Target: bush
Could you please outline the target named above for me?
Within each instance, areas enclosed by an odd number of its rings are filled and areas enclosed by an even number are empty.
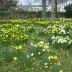
[[[66,10],[65,17],[68,18],[72,18],[72,4],[68,4],[70,5],[66,5],[64,9]]]

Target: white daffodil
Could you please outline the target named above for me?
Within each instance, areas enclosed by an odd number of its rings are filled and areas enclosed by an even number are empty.
[[[33,52],[32,54],[31,52],[31,56],[34,56]]]

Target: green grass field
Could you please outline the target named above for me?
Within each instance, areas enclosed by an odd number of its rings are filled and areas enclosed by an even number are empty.
[[[34,19],[22,20],[18,19],[20,20],[0,20],[0,72],[72,72],[72,19],[59,19],[55,21],[51,21],[47,19]]]

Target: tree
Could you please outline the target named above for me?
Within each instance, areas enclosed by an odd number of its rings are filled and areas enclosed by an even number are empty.
[[[0,11],[8,11],[11,7],[15,7],[17,5],[17,1],[15,0],[0,0]]]
[[[57,14],[57,1],[59,0],[55,0],[55,17],[57,18],[58,17]]]
[[[42,1],[42,18],[46,18],[46,0],[43,0]],[[51,0],[47,0],[49,3],[51,3]]]
[[[54,19],[58,17],[57,10],[57,6],[58,2],[62,3],[63,2],[67,2],[69,0],[47,0],[47,2],[50,2],[48,3],[52,5],[51,8],[52,6],[51,13],[51,18]],[[35,2],[38,1],[42,1],[42,18],[46,18],[46,4],[46,0],[35,0]]]
[[[72,18],[72,4],[68,4],[70,5],[67,5],[63,8],[66,10],[65,15],[65,17],[70,18]]]
[[[42,0],[42,18],[46,18],[46,0]]]
[[[52,6],[51,11],[51,19],[54,20],[55,20],[56,17],[57,19],[57,1],[59,0],[52,0],[51,3],[51,8]]]

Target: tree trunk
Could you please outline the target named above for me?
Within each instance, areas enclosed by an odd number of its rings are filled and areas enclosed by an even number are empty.
[[[52,9],[51,7],[51,18],[49,19],[54,20],[57,18],[57,0],[52,0],[51,5]]]
[[[46,0],[42,0],[42,18],[46,18]]]
[[[53,20],[55,19],[55,9],[54,11],[55,3],[54,4],[55,0],[52,0],[51,3],[51,15],[50,19]]]
[[[57,18],[58,17],[57,10],[57,0],[55,0],[55,17]]]

